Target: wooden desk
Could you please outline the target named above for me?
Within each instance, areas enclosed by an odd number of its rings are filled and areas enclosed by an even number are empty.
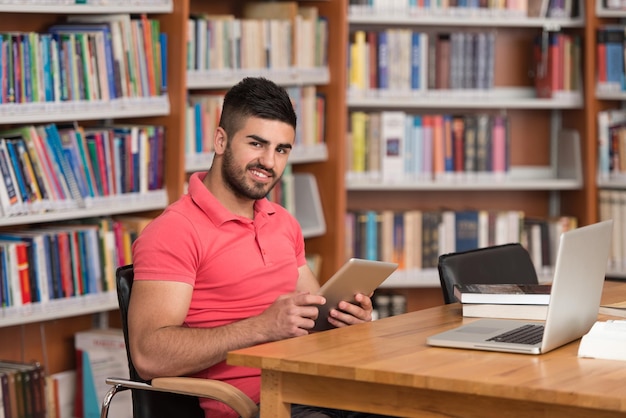
[[[626,362],[577,358],[578,340],[541,356],[429,347],[424,343],[427,336],[472,320],[462,318],[460,305],[453,304],[383,319],[378,321],[257,346],[232,352],[227,356],[230,364],[262,368],[261,413],[262,418],[278,418],[289,417],[290,402],[407,417],[576,417],[626,417]],[[606,281],[603,298],[604,303],[626,300],[626,283]]]

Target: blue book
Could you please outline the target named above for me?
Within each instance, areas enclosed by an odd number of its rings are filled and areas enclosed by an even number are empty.
[[[68,186],[69,187],[72,198],[78,202],[82,202],[83,196],[77,180],[71,166],[63,149],[59,132],[55,124],[49,124],[44,126],[44,130],[46,134],[45,140],[52,152],[52,156],[55,160],[60,168]]]
[[[454,148],[452,132],[452,115],[447,114],[443,116],[444,154],[444,172],[449,173],[454,172]]]
[[[167,93],[167,89],[168,85],[167,80],[168,73],[167,72],[167,62],[168,57],[167,54],[167,50],[168,38],[166,33],[160,33],[159,36],[161,52],[161,94],[163,95]]]
[[[20,203],[21,199],[19,195],[18,186],[16,181],[15,176],[12,172],[10,158],[8,154],[8,150],[5,141],[0,141],[0,170],[7,192],[9,199],[10,205],[14,205]]]
[[[3,39],[4,50],[2,52],[6,54],[6,66],[2,66],[6,68],[6,73],[3,79],[6,80],[5,85],[6,90],[3,96],[4,96],[3,103],[11,103],[15,102],[14,78],[15,78],[15,68],[13,58],[13,38],[11,34],[5,33],[0,35]]]
[[[411,89],[416,90],[425,87],[420,85],[420,70],[421,72],[420,64],[421,56],[420,43],[421,33],[416,31],[412,31],[411,38]]]
[[[2,298],[0,306],[4,307],[8,307],[12,305],[10,286],[9,282],[10,280],[8,270],[8,264],[7,253],[4,247],[0,246],[0,282],[2,289]]]
[[[423,163],[424,157],[424,143],[423,120],[421,115],[413,115],[412,120],[413,123],[411,133],[412,141],[414,144],[414,158],[413,173],[417,179],[424,171]]]
[[[51,252],[51,236],[47,233],[42,233],[43,243],[44,261],[46,274],[47,284],[48,298],[52,299],[57,296],[54,287],[54,280],[52,266],[52,260],[50,256]]]
[[[624,89],[624,31],[623,27],[606,27],[606,58],[607,78],[607,82],[614,83],[619,83],[622,89]]]
[[[202,104],[200,100],[194,104],[194,116],[195,130],[194,128],[195,136],[195,153],[203,153],[203,139],[204,133],[202,128],[203,124],[202,121],[203,117],[203,113]]]
[[[455,251],[459,252],[466,251],[478,248],[479,236],[479,230],[478,211],[470,210],[460,211],[455,213]]]
[[[54,101],[54,88],[53,73],[51,63],[51,34],[40,34],[40,43],[42,63],[43,73],[42,75],[43,79],[43,85],[39,87],[42,88],[44,92],[45,101],[48,102]]]
[[[378,249],[378,216],[377,212],[369,209],[366,213],[365,243],[365,259],[372,260],[379,260]]]
[[[82,357],[82,370],[83,374],[82,379],[83,411],[81,411],[84,418],[98,418],[100,409],[100,401],[97,393],[94,375],[90,359],[90,355],[88,351],[80,351],[80,357]]]
[[[21,63],[20,54],[20,47],[22,35],[20,34],[15,34],[11,37],[12,39],[12,70],[13,78],[12,76],[13,94],[14,99],[13,102],[18,103],[22,102],[23,89],[22,91],[22,75],[23,67]],[[11,79],[8,81],[11,82]]]
[[[117,171],[119,179],[118,179],[120,187],[118,190],[119,194],[132,192],[132,170],[130,169],[131,161],[131,157],[129,153],[130,146],[126,145],[130,140],[129,135],[121,130],[116,128],[114,132],[115,137],[114,141],[115,145],[115,151],[119,160],[119,171]]]
[[[32,81],[33,83],[32,71],[33,71],[31,63],[30,41],[28,35],[23,35],[21,39],[20,51],[22,74],[23,93],[24,97],[24,102],[29,103],[33,102],[33,90]]]
[[[8,153],[10,165],[13,171],[17,184],[17,189],[21,198],[21,202],[31,202],[31,196],[30,196],[24,175],[24,171],[21,166],[19,157],[14,142],[6,139],[1,139],[5,142]]]
[[[389,89],[389,57],[388,34],[385,30],[378,33],[378,89]]]
[[[78,151],[71,142],[71,138],[68,136],[73,134],[71,133],[63,133],[59,132],[61,147],[63,154],[75,179],[82,198],[91,197],[90,190],[86,181],[84,170],[79,158]]]
[[[97,140],[96,135],[100,135],[95,133],[87,133],[85,136],[85,143],[88,153],[88,157],[91,163],[93,170],[95,185],[98,196],[106,196],[104,185],[106,181],[106,178],[102,178],[100,169],[99,168],[100,164],[98,158],[98,144]]]
[[[88,151],[82,130],[74,126],[69,133],[73,141],[73,148],[78,150],[79,163],[81,166],[81,172],[86,180],[86,183],[88,187],[89,196],[93,197],[97,195],[97,191],[94,178],[93,167],[88,155]]]
[[[400,268],[404,268],[405,266],[404,254],[405,250],[405,237],[406,233],[404,225],[404,212],[395,212],[394,215],[393,240],[393,257],[392,261],[399,264]]]

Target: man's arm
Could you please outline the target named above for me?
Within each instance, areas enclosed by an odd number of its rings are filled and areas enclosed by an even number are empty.
[[[151,379],[158,376],[177,376],[191,374],[207,368],[225,359],[228,351],[246,347],[265,342],[278,340],[307,334],[317,314],[317,309],[314,305],[325,302],[321,296],[299,292],[279,297],[269,308],[259,315],[227,325],[213,328],[191,328],[182,326],[191,302],[192,286],[183,283],[162,281],[136,281],[133,285],[128,318],[130,348],[133,362],[139,374],[145,379]]]

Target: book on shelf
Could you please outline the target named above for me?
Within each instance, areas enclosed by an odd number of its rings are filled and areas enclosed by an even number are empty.
[[[386,182],[397,182],[402,180],[404,176],[404,142],[406,141],[405,134],[405,112],[401,111],[383,111],[381,114],[381,144],[380,148],[381,154],[381,165],[382,179]]]
[[[75,413],[77,418],[85,418],[98,417],[100,413],[100,404],[106,393],[110,387],[105,383],[106,377],[119,377],[128,378],[129,374],[124,337],[121,329],[93,329],[76,333],[74,340],[77,359],[77,389],[75,403]],[[123,418],[132,418],[132,404],[131,393],[127,391],[116,395],[116,401],[110,404],[109,416]]]
[[[25,363],[16,361],[0,360],[0,376],[6,376],[2,379],[6,382],[7,390],[6,394],[8,402],[6,404],[3,396],[3,401],[5,408],[5,416],[44,418],[46,417],[45,392],[45,372],[42,365],[38,363]]]
[[[481,303],[504,304],[549,304],[551,285],[547,284],[454,284],[454,291],[455,297],[462,303]]]
[[[467,317],[496,318],[513,319],[538,320],[545,320],[547,315],[548,304],[500,304],[478,303],[462,303],[462,316]]]
[[[588,333],[583,336],[580,342],[578,352],[578,357],[614,360],[626,360],[626,320],[608,320],[606,321],[597,321],[592,327]]]
[[[48,416],[51,418],[74,418],[74,410],[76,386],[76,370],[66,370],[46,376],[46,401]]]

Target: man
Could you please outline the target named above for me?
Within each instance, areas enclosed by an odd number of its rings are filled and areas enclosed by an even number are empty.
[[[189,183],[189,192],[171,205],[145,229],[133,246],[134,282],[129,311],[130,347],[135,367],[143,378],[188,375],[222,380],[238,387],[258,403],[260,388],[260,370],[228,366],[225,362],[227,352],[261,343],[306,335],[312,327],[324,298],[315,294],[320,286],[306,263],[303,235],[297,221],[283,208],[264,198],[283,175],[295,138],[296,116],[286,91],[264,78],[246,78],[229,90],[224,99],[221,119],[214,136],[215,157],[209,172],[192,174]],[[372,304],[368,296],[359,294],[355,296],[359,306],[344,301],[331,313],[330,322],[338,327],[371,320]],[[201,405],[209,417],[229,417],[235,414],[227,407],[212,400],[201,400]],[[328,417],[335,411],[310,413],[311,407],[294,406],[293,416]]]

